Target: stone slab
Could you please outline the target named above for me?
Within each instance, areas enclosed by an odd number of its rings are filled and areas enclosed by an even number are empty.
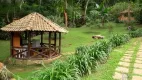
[[[124,78],[127,78],[127,74],[116,72],[115,71],[113,78],[114,79],[120,80],[124,80]]]
[[[137,56],[136,60],[141,60],[142,62],[142,58],[138,58]]]
[[[142,55],[139,55],[138,53],[137,58],[142,58]]]
[[[130,63],[126,62],[119,62],[119,65],[127,67],[129,67]]]
[[[127,58],[121,58],[121,61],[124,62],[131,62],[131,59]]]
[[[135,64],[136,63],[142,64],[142,60],[135,60]]]
[[[131,54],[135,52],[133,51],[127,51],[124,53],[129,54]]]
[[[142,76],[134,76],[133,75],[132,80],[142,80]]]
[[[128,73],[129,71],[129,69],[125,67],[118,67],[117,66],[116,71],[124,73]]]
[[[134,68],[133,74],[135,74],[142,75],[142,69],[138,69]]]
[[[136,68],[141,68],[142,70],[142,64],[135,63],[134,66]]]
[[[142,51],[140,49],[137,54],[142,55]]]
[[[138,52],[142,52],[142,49],[139,49]]]
[[[131,54],[124,54],[124,56],[128,56],[131,57],[133,55]]]
[[[133,57],[128,56],[124,56],[121,58],[125,58],[130,59]]]

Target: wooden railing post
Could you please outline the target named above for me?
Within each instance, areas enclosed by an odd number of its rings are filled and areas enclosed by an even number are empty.
[[[61,32],[59,32],[59,54],[61,54]]]
[[[43,32],[39,32],[41,33],[41,48],[43,45]]]
[[[31,57],[30,56],[30,52],[31,42],[31,33],[32,32],[28,31],[28,49],[27,58]]]
[[[51,32],[49,32],[49,57],[51,57]]]
[[[13,54],[14,56],[13,51],[13,32],[11,32],[10,35],[11,36],[10,43],[10,54],[11,52],[10,56],[13,57],[14,57]]]
[[[54,49],[56,52],[56,47],[57,47],[56,43],[57,37],[56,32],[54,32]]]

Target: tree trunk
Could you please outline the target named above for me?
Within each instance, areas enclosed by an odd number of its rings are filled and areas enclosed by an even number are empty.
[[[104,16],[102,19],[102,27],[104,27]]]
[[[130,26],[131,17],[130,12],[130,4],[129,2],[128,11],[128,26]]]
[[[81,7],[84,7],[83,11],[84,9],[82,16],[82,24],[83,26],[86,22],[86,14],[88,6],[90,0],[87,0],[85,7],[83,6]]]
[[[68,18],[67,13],[68,12],[64,11],[64,15],[65,27],[68,27]]]
[[[67,11],[67,0],[64,0],[65,4],[64,13],[64,17],[65,27],[68,27],[68,17],[66,9]]]
[[[6,15],[7,23],[10,23],[9,16],[9,9]]]

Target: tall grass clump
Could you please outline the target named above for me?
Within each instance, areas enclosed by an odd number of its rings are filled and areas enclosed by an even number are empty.
[[[112,44],[113,49],[114,48],[123,44],[129,41],[130,37],[128,34],[115,34],[114,36],[113,34],[109,40]]]
[[[77,67],[79,71],[79,75],[82,76],[86,75],[87,74],[91,74],[92,68],[93,70],[96,66],[96,59],[88,53],[90,53],[90,48],[89,47],[81,46],[82,47],[78,47],[76,50],[75,54],[76,58],[74,60]]]
[[[108,57],[111,50],[111,44],[108,42],[110,41],[104,40],[97,42],[94,44],[90,46],[89,45],[90,49],[89,53],[91,57],[95,58],[95,60],[97,60],[99,62],[106,62],[106,60]]]
[[[28,79],[30,80],[80,80],[79,76],[77,75],[79,74],[74,64],[75,63],[69,63],[69,61],[65,62],[67,61],[57,61],[53,63],[52,66],[47,68],[46,66],[43,70],[36,71],[33,76]]]
[[[13,78],[13,74],[5,67],[7,66],[2,66],[4,67],[0,68],[0,80],[11,80],[9,79]]]

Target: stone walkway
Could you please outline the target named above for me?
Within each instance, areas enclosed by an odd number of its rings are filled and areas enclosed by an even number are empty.
[[[119,63],[118,64],[117,68],[115,70],[115,74],[114,72],[113,79],[116,80],[128,80],[129,75],[128,74],[130,70],[129,69],[129,68],[132,63],[132,58],[134,58],[133,54],[134,56],[134,51],[136,47],[137,43],[136,45],[136,42],[132,45],[133,46],[129,48],[128,51],[127,50],[122,58],[121,58]],[[142,80],[142,42],[138,52],[137,53],[133,68],[132,76],[132,80]]]

